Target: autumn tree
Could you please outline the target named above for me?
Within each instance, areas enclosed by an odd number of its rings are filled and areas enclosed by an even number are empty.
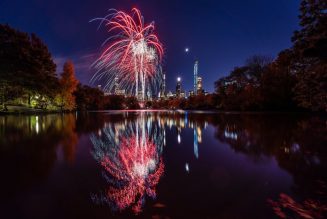
[[[60,85],[60,89],[59,93],[57,97],[57,103],[59,107],[60,107],[62,111],[65,110],[71,111],[71,110],[75,109],[76,105],[75,101],[75,97],[73,94],[76,90],[77,89],[78,81],[75,77],[75,72],[73,63],[70,61],[68,61],[64,64],[63,71],[61,74],[61,77],[59,81]]]

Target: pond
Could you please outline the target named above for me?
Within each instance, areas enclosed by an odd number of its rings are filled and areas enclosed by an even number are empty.
[[[300,114],[232,113],[159,111],[108,111],[83,113],[40,115],[16,115],[0,116],[0,128],[1,218],[161,218],[325,218],[327,209],[327,128],[325,116]]]

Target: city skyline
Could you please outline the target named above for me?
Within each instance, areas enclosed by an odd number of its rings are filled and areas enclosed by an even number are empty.
[[[105,31],[97,30],[97,24],[88,23],[92,18],[105,15],[108,9],[115,8],[128,11],[133,7],[137,7],[141,9],[147,22],[156,21],[156,31],[162,40],[166,53],[163,64],[163,70],[166,74],[166,90],[174,90],[177,76],[182,77],[184,89],[189,92],[193,86],[193,64],[196,59],[200,60],[199,75],[203,75],[203,87],[209,91],[213,91],[213,82],[226,75],[236,66],[242,65],[249,56],[259,54],[275,57],[281,49],[288,48],[291,44],[290,39],[294,30],[298,29],[298,9],[299,1],[290,2],[280,1],[253,1],[246,3],[239,1],[232,2],[222,1],[218,3],[213,1],[205,1],[198,5],[196,1],[158,1],[154,2],[144,1],[100,1],[95,5],[90,0],[81,5],[77,1],[44,3],[32,0],[24,2],[3,0],[0,4],[0,23],[7,23],[15,28],[28,32],[33,32],[40,36],[48,45],[57,65],[57,72],[60,73],[65,59],[71,59],[75,64],[77,77],[82,83],[89,84],[89,80],[95,71],[90,66],[95,60],[104,37]],[[17,16],[10,16],[14,10]]]

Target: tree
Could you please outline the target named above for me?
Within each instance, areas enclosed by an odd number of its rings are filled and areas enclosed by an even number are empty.
[[[46,96],[54,96],[55,90],[58,84],[58,80],[55,73],[56,69],[56,65],[54,63],[46,45],[34,34],[30,35],[26,33],[16,30],[7,25],[0,25],[0,81],[1,101],[4,106],[5,102],[11,99],[12,95],[7,96],[14,87],[17,90],[24,90],[21,95],[28,94],[28,102],[30,105],[31,96],[35,95]]]
[[[296,109],[296,105],[294,102],[294,97],[293,90],[295,83],[295,76],[291,68],[291,64],[294,59],[294,55],[292,50],[283,50],[278,56],[276,60],[267,67],[262,77],[261,82],[261,87],[260,92],[262,93],[263,103],[263,108],[270,110],[289,110]]]
[[[105,104],[104,108],[107,110],[119,110],[124,109],[124,96],[118,95],[110,95],[105,97]]]
[[[64,65],[63,70],[62,74],[61,72],[61,77],[59,81],[60,85],[60,90],[59,94],[57,98],[57,102],[61,110],[66,110],[70,111],[74,109],[75,109],[76,105],[75,101],[75,97],[73,94],[76,90],[77,89],[78,81],[75,77],[75,72],[73,63],[71,61],[67,61]]]
[[[313,65],[306,69],[307,71],[297,74],[297,82],[294,89],[295,91],[295,99],[301,107],[315,111],[327,111],[327,63],[320,63],[322,64]]]
[[[295,31],[292,38],[293,44],[293,48],[299,57],[304,58],[317,58],[323,60],[327,60],[327,12],[326,14],[327,6],[327,2],[324,0],[302,0],[300,7],[300,14],[299,16],[301,28],[299,31]]]
[[[262,78],[266,70],[272,61],[272,58],[267,56],[256,55],[249,58],[244,66],[234,68],[227,77],[224,77],[215,82],[215,86],[217,97],[215,98],[220,100],[220,105],[218,102],[218,107],[222,109],[229,110],[262,110],[262,96],[260,92],[260,89]]]
[[[34,34],[32,34],[30,39],[31,47],[30,54],[29,58],[30,58],[29,62],[32,70],[31,74],[34,75],[30,79],[28,84],[25,86],[29,86],[28,90],[42,96],[47,96],[53,98],[55,97],[56,92],[59,85],[58,80],[56,73],[56,66],[52,59],[51,55],[46,45]]]
[[[84,85],[78,84],[76,91],[74,93],[77,109],[81,111],[88,110],[99,110],[104,109],[104,93],[100,90],[98,88],[94,88]]]
[[[136,97],[132,96],[130,97],[126,97],[125,100],[125,107],[128,109],[139,109],[140,107],[139,103]],[[152,106],[153,108],[153,105]]]
[[[295,55],[295,59],[292,67],[296,73],[297,83],[294,89],[295,95],[295,100],[298,102],[299,106],[315,111],[327,110],[327,82],[326,78],[327,58],[327,16],[326,12],[327,8],[327,2],[324,0],[302,0],[300,8],[300,21],[301,29],[295,32],[292,40],[294,44],[293,49]]]

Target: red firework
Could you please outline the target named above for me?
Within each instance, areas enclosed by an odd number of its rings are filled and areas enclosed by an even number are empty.
[[[98,70],[93,79],[100,79],[104,77],[107,79],[106,87],[111,89],[113,85],[112,81],[115,77],[119,77],[122,86],[126,89],[136,87],[135,92],[138,93],[138,87],[140,83],[142,93],[144,96],[145,90],[145,84],[153,82],[157,74],[163,54],[163,48],[158,38],[154,32],[155,27],[153,22],[146,25],[139,9],[133,8],[132,10],[132,14],[130,15],[122,11],[112,10],[114,12],[103,18],[93,20],[101,20],[101,25],[103,22],[108,29],[108,32],[114,34],[106,40],[104,44],[108,45],[95,64],[95,66]]]

